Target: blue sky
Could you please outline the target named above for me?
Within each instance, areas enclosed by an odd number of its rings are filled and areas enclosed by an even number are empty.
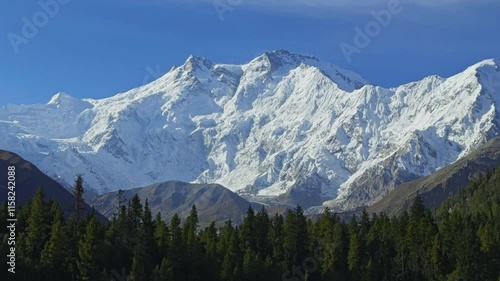
[[[343,42],[354,45],[355,27],[363,29],[374,19],[371,11],[387,10],[388,2],[397,0],[266,0],[216,0],[220,8],[223,2],[232,10],[224,12],[222,21],[211,0],[63,0],[69,3],[59,5],[59,10],[29,39],[17,44],[17,54],[11,42],[14,35],[22,37],[23,17],[33,23],[33,16],[43,10],[37,1],[1,1],[0,6],[0,105],[11,103],[46,103],[54,93],[64,91],[78,98],[103,98],[122,92],[152,80],[158,70],[166,73],[172,65],[181,65],[190,54],[204,56],[217,63],[244,63],[266,51],[280,49],[312,55],[358,73],[373,83],[387,87],[417,80],[432,74],[448,77],[485,58],[500,57],[500,2],[491,0],[476,1],[460,0],[401,0],[401,12],[393,15],[389,24],[381,30],[360,53],[352,55],[350,63],[346,60],[339,45]],[[45,3],[52,0],[40,0]]]

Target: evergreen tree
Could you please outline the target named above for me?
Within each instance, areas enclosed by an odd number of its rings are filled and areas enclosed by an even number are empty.
[[[249,206],[245,217],[240,229],[240,239],[242,243],[242,246],[245,250],[248,249],[255,251],[256,249],[255,225],[256,223],[255,212],[251,206]]]
[[[347,259],[348,267],[351,273],[351,280],[360,280],[362,272],[363,247],[359,232],[360,228],[359,227],[355,215],[351,219],[349,226],[349,248],[348,255]]]
[[[307,225],[307,221],[300,206],[298,206],[292,211],[288,211],[285,219],[284,226],[284,239],[283,244],[285,259],[287,262],[287,268],[290,268],[294,265],[301,265],[305,258],[306,258],[308,241]]]
[[[162,257],[166,257],[169,250],[168,248],[170,241],[169,232],[168,228],[166,224],[162,218],[160,213],[157,213],[154,223],[154,238],[156,242],[157,254],[158,254],[157,259],[154,264],[158,264],[162,262]]]
[[[117,198],[118,202],[117,211],[120,212],[121,208],[124,207],[125,207],[126,200],[124,195],[124,191],[120,189],[119,189],[117,193]]]
[[[262,278],[259,279],[259,274],[262,269],[257,256],[252,250],[248,249],[247,249],[244,255],[242,267],[243,279],[246,280],[250,281],[257,280],[261,280]]]
[[[70,248],[69,239],[65,230],[63,214],[60,208],[52,223],[52,228],[50,238],[41,254],[41,263],[43,275],[48,279],[55,280],[67,280],[71,278],[71,276],[67,269],[71,268],[69,263],[70,259],[68,248]]]
[[[184,231],[183,236],[184,241],[189,250],[191,254],[195,253],[197,249],[197,245],[196,232],[198,221],[198,215],[197,210],[195,205],[193,205],[187,218],[183,228]]]
[[[85,233],[83,237],[78,244],[78,258],[77,262],[78,272],[78,280],[85,281],[91,281],[98,280],[100,274],[99,265],[100,242],[101,240],[99,236],[99,224],[94,215],[87,224]]]
[[[78,224],[83,217],[85,208],[84,209],[84,204],[83,193],[84,195],[83,179],[81,175],[78,175],[76,181],[75,179],[75,184],[73,192],[73,194],[75,198],[74,209],[75,219],[75,223]]]
[[[257,214],[255,218],[255,235],[254,235],[256,249],[255,250],[258,255],[260,260],[264,260],[268,256],[272,255],[270,242],[268,238],[270,229],[270,221],[269,216],[265,208],[263,207]]]
[[[149,275],[153,268],[154,257],[158,256],[154,234],[155,232],[155,228],[152,217],[152,213],[149,207],[149,203],[147,199],[146,199],[144,207],[144,211],[142,219],[142,224],[141,237],[143,241],[144,249],[146,255],[144,260],[145,264],[146,271]]]
[[[154,281],[172,281],[174,280],[173,276],[172,265],[171,261],[165,258],[164,258],[159,266],[156,266],[154,270],[153,271],[151,280]]]
[[[269,281],[281,279],[292,280],[384,281],[405,280],[439,281],[443,280],[498,281],[500,264],[500,167],[447,200],[434,214],[425,208],[419,195],[407,213],[390,218],[383,214],[369,216],[366,211],[360,213],[358,222],[355,216],[347,224],[327,209],[318,220],[306,219],[300,206],[287,212],[285,219],[279,214],[270,219],[265,208],[255,214],[251,208],[240,229],[229,220],[219,230],[213,223],[197,232],[198,214],[194,206],[183,227],[178,215],[173,216],[168,227],[159,213],[153,223],[148,201],[142,206],[138,195],[129,201],[128,208],[122,205],[109,223],[99,223],[94,216],[80,218],[78,224],[74,214],[66,222],[56,201],[44,202],[43,193],[40,189],[31,201],[18,208],[16,230],[19,234],[16,244],[19,254],[16,265],[16,277],[21,280],[109,280],[117,276],[109,269],[124,268],[130,269],[129,280],[165,280],[169,281],[228,280],[242,281],[253,280]],[[0,252],[5,258],[9,250],[7,235],[3,235]],[[0,217],[6,217],[5,203],[0,212]],[[311,262],[319,264],[311,271]]]
[[[231,239],[235,230],[232,224],[232,220],[229,220],[225,222],[223,227],[220,232],[218,245],[217,246],[217,251],[219,255],[220,258],[224,258],[226,254],[228,251],[230,245]]]
[[[240,280],[241,278],[242,265],[241,264],[241,255],[242,257],[240,246],[240,242],[238,238],[238,231],[233,231],[230,240],[227,251],[222,264],[221,272],[220,277],[221,275],[221,280],[226,281],[233,281]]]
[[[46,221],[44,216],[45,212],[44,195],[43,189],[39,187],[29,207],[29,215],[27,222],[26,230],[19,236],[20,250],[20,255],[27,264],[29,266],[37,273],[40,269],[39,264],[41,253],[48,239],[49,227],[45,222]]]
[[[425,207],[422,199],[419,193],[417,192],[416,196],[410,209],[410,216],[411,220],[415,223],[419,223],[422,218],[424,217],[425,213]]]
[[[217,258],[217,245],[218,241],[217,230],[215,226],[215,222],[212,222],[207,228],[201,231],[200,237],[204,245],[207,256],[209,259],[213,259]]]
[[[276,214],[273,219],[271,223],[271,229],[269,235],[269,239],[273,250],[272,255],[273,260],[277,263],[281,271],[285,271],[285,263],[284,265],[285,256],[283,247],[284,241],[284,222],[283,218],[280,214]]]
[[[132,241],[129,242],[132,243],[128,246],[132,249],[134,248],[136,242],[138,242],[133,238],[137,238],[139,229],[141,226],[141,221],[143,214],[143,207],[139,197],[136,193],[131,199],[129,202],[128,213],[127,212],[128,220],[129,236],[131,237]]]
[[[184,249],[184,245],[182,237],[182,229],[180,226],[181,222],[180,219],[177,214],[174,214],[174,215],[171,220],[170,225],[170,230],[171,236],[169,248],[170,250],[170,256],[172,260],[179,260],[179,259],[182,255]]]
[[[131,257],[132,253],[130,248],[132,237],[130,238],[127,211],[125,205],[122,205],[119,210],[118,214],[114,216],[114,217],[110,223],[108,228],[105,233],[105,246],[102,253],[106,256],[108,261],[107,268],[112,268],[116,269],[125,267],[129,268],[132,261]]]
[[[152,220],[152,216],[148,201],[146,198],[143,212],[136,212],[137,215],[142,214],[142,218],[138,222],[138,227],[137,231],[138,235],[135,247],[134,249],[132,265],[130,276],[130,280],[135,281],[147,281],[153,269],[153,262],[156,255],[156,244],[154,238],[154,226]],[[140,204],[134,203],[130,206],[140,206]],[[138,202],[138,200],[132,200]]]
[[[444,279],[443,258],[444,260],[443,252],[441,244],[441,241],[439,237],[439,234],[436,234],[434,238],[432,247],[431,252],[432,261],[433,273],[434,280],[442,280]]]

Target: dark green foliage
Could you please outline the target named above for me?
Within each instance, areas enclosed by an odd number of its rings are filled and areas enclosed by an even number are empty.
[[[461,280],[466,281],[500,281],[500,169],[475,182],[455,196],[444,202],[441,208],[432,213],[426,209],[418,194],[408,214],[390,218],[382,214],[370,216],[365,210],[345,223],[327,209],[317,221],[308,220],[300,206],[287,212],[284,217],[278,214],[270,218],[264,208],[256,213],[250,207],[242,225],[236,226],[229,220],[219,229],[214,223],[203,229],[198,228],[198,215],[195,205],[183,223],[177,214],[167,224],[158,213],[154,221],[146,199],[143,205],[136,195],[126,204],[122,203],[111,221],[106,224],[99,223],[94,216],[78,217],[78,208],[73,216],[65,220],[58,205],[54,201],[44,202],[43,191],[39,190],[33,200],[18,209],[18,250],[17,276],[22,280],[112,280],[124,270],[128,275],[127,280],[180,281],[212,280],[216,281],[285,280],[301,281],[305,280],[374,281],[404,280],[443,281]],[[2,235],[0,252],[4,258],[8,250],[7,236]],[[0,211],[0,218],[6,218],[4,204]]]
[[[100,244],[101,244],[99,232],[99,224],[95,218],[96,217],[92,217],[88,223],[86,227],[85,233],[81,239],[78,244],[78,257],[77,261],[78,275],[78,280],[97,280],[99,276],[99,264]]]
[[[75,196],[74,209],[75,220],[76,224],[78,224],[83,216],[84,211],[85,209],[84,204],[83,193],[84,195],[83,179],[81,175],[78,175],[76,181],[75,179],[75,184],[73,192],[74,198]]]
[[[143,215],[138,222],[137,228],[137,239],[133,251],[133,257],[130,275],[130,280],[137,281],[148,281],[153,267],[154,257],[158,257],[157,253],[156,242],[154,236],[154,228],[151,211],[149,208],[148,200],[146,200],[143,211],[136,211],[136,215]],[[139,202],[137,206],[141,207]],[[138,198],[135,199],[138,203]]]
[[[70,248],[69,239],[64,223],[62,211],[59,209],[52,222],[52,227],[49,241],[45,245],[44,249],[42,252],[40,261],[43,275],[54,280],[66,280],[72,276],[64,270],[60,270],[60,268],[64,269],[70,267],[71,258],[67,249]]]
[[[308,241],[307,224],[306,219],[300,206],[297,206],[293,211],[289,210],[287,213],[284,224],[284,239],[283,244],[284,252],[284,256],[287,268],[291,268],[294,265],[299,265],[303,262],[307,255],[307,245]]]

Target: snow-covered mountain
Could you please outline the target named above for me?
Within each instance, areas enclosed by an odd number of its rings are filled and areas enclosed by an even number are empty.
[[[377,201],[400,183],[424,176],[457,160],[499,133],[500,79],[500,59],[486,60],[470,67],[463,72],[447,79],[433,76],[395,88],[387,89],[372,85],[359,75],[308,56],[297,55],[282,50],[266,53],[243,65],[216,64],[204,58],[192,56],[180,67],[176,67],[154,82],[108,98],[97,100],[90,99],[80,100],[63,93],[56,94],[48,104],[3,106],[0,113],[0,147],[17,153],[36,164],[46,173],[69,186],[77,173],[83,174],[87,185],[99,192],[133,188],[169,180],[203,183],[219,183],[238,193],[259,201],[287,197],[306,206],[326,205],[342,209],[348,209]]]

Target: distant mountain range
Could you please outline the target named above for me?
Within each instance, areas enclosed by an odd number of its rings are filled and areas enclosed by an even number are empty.
[[[236,224],[241,224],[249,206],[256,210],[265,207],[270,214],[277,213],[285,213],[288,205],[280,205],[270,200],[270,204],[264,205],[254,202],[250,202],[224,187],[217,184],[193,184],[175,181],[169,181],[123,191],[123,198],[126,202],[137,194],[144,203],[147,199],[153,214],[160,213],[165,220],[169,221],[174,214],[178,214],[182,219],[186,218],[193,205],[197,207],[200,226],[206,226],[213,222],[219,226],[229,219]],[[400,185],[381,200],[365,209],[370,213],[385,213],[389,215],[398,215],[410,207],[417,193],[419,193],[425,205],[432,210],[440,207],[442,202],[456,194],[470,183],[492,171],[500,165],[500,136],[481,146],[465,157],[454,163],[428,176],[409,182]],[[56,200],[62,207],[67,216],[73,212],[74,196],[58,183],[44,174],[31,163],[11,152],[0,150],[0,170],[6,171],[8,166],[14,165],[16,169],[16,202],[20,205],[32,199],[38,188],[43,187],[46,199]],[[101,221],[112,218],[118,209],[118,190],[97,196],[84,205],[87,214],[95,212]],[[6,174],[0,176],[0,203],[7,199]],[[347,219],[363,209],[359,208],[355,210],[338,213],[342,218]],[[315,217],[322,209],[312,208],[308,215]],[[278,201],[289,202],[291,194],[286,194]]]
[[[172,181],[124,191],[123,196],[127,201],[137,194],[143,202],[147,199],[150,207],[153,214],[161,213],[163,219],[169,221],[176,212],[182,219],[187,217],[193,205],[197,207],[200,224],[205,226],[209,224],[213,221],[220,225],[224,222],[230,219],[235,223],[242,223],[245,214],[250,206],[255,209],[261,209],[261,205],[249,202],[221,185],[213,184],[192,184]],[[89,203],[110,219],[117,210],[119,205],[118,192],[117,191],[98,196]]]
[[[362,206],[372,205],[386,196],[397,186],[424,177],[461,159],[489,140],[499,135],[500,81],[500,59],[491,59],[480,62],[449,78],[430,76],[419,81],[388,89],[371,84],[359,75],[309,56],[300,55],[281,50],[266,53],[243,65],[216,64],[202,57],[190,56],[182,66],[176,67],[154,82],[108,98],[97,100],[89,99],[81,100],[64,93],[57,94],[47,104],[3,106],[0,111],[0,147],[15,152],[36,164],[43,171],[67,187],[72,185],[75,173],[82,173],[89,188],[100,194],[121,189],[129,189],[172,180],[202,184],[217,183],[252,201],[290,206],[297,204],[320,209],[327,205],[337,211],[354,210]]]

